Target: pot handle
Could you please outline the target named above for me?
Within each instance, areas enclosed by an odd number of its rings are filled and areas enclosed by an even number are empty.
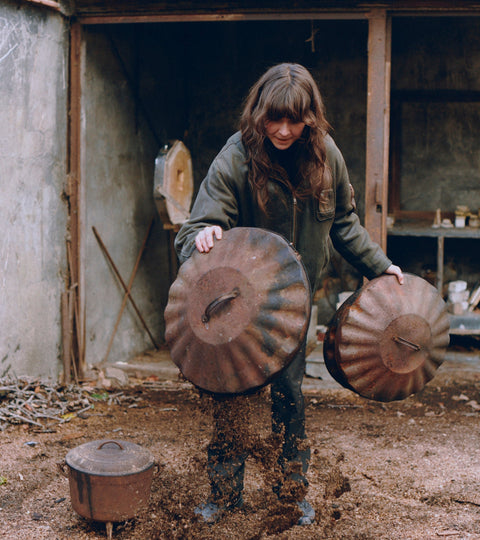
[[[215,309],[218,306],[239,296],[240,295],[240,291],[236,286],[230,293],[226,293],[213,300],[206,308],[204,313],[202,316],[202,323],[208,323],[210,319],[212,313]]]
[[[63,462],[59,463],[57,463],[57,468],[58,466],[59,471],[63,476],[67,478],[68,477],[67,464],[65,460]]]
[[[102,449],[104,445],[111,443],[115,444],[122,450],[124,450],[124,447],[118,442],[114,440],[106,440],[98,446],[97,450],[98,450]]]

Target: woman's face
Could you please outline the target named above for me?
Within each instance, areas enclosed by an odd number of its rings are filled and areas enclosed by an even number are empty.
[[[265,126],[267,137],[277,150],[286,150],[296,141],[301,137],[305,124],[302,122],[295,122],[288,118],[286,117],[277,120],[267,120]]]

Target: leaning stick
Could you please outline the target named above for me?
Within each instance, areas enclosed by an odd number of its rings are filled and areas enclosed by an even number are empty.
[[[146,323],[139,310],[133,298],[120,274],[115,264],[95,227],[93,225],[92,229],[95,236],[102,250],[106,256],[110,263],[114,271],[130,301],[137,314],[149,336],[155,348],[156,349],[160,349],[156,342]]]
[[[71,349],[71,333],[69,327],[69,292],[63,292],[61,296],[61,307],[62,329],[63,358],[63,380],[64,384],[70,383],[70,371],[71,367],[70,363]]]
[[[107,349],[107,351],[103,359],[100,363],[100,366],[104,365],[107,361],[113,342],[113,340],[117,330],[131,290],[139,265],[142,256],[154,222],[154,219],[152,218],[146,234],[139,252],[137,258],[136,262],[129,281],[128,285],[128,289],[123,298],[120,310],[118,314],[117,318]]]

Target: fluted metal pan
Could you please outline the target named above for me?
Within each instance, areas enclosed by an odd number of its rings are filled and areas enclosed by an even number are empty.
[[[340,306],[328,328],[324,344],[325,363],[330,373],[339,383],[366,398],[385,402],[402,399],[423,389],[426,383],[434,377],[436,371],[443,361],[446,349],[449,343],[449,321],[445,303],[435,288],[425,280],[412,274],[404,274],[404,284],[400,285],[394,275],[383,275],[370,281],[352,295]]]
[[[170,288],[168,304],[165,312],[166,336],[172,359],[187,379],[200,388],[213,393],[228,394],[241,393],[262,386],[289,364],[303,343],[308,327],[311,309],[311,293],[307,275],[299,255],[282,236],[259,228],[239,227],[224,232],[222,240],[216,241],[210,253],[195,252],[180,268],[177,278]]]

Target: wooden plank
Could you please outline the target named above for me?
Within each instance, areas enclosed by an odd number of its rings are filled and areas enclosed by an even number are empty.
[[[431,222],[418,222],[420,223],[399,224],[395,223],[394,227],[388,228],[388,236],[394,236],[417,237],[441,237],[463,239],[480,239],[480,228],[475,228],[469,227],[459,228],[453,227],[449,228],[441,227],[435,228],[431,226]]]
[[[436,211],[428,211],[406,210],[397,208],[393,211],[396,221],[404,221],[402,220],[410,221],[414,220],[418,221],[422,221],[429,220],[432,224],[435,217]],[[452,211],[442,211],[441,214],[442,219],[446,218],[454,220],[456,214]]]
[[[436,286],[441,295],[443,292],[444,270],[444,245],[445,241],[443,236],[439,236],[437,239],[437,267],[436,282]]]
[[[349,12],[333,11],[297,12],[289,12],[283,13],[279,11],[268,12],[262,11],[250,13],[241,12],[235,13],[197,13],[193,12],[187,13],[163,13],[129,14],[82,15],[78,17],[78,21],[84,24],[94,25],[99,24],[117,24],[177,22],[230,22],[253,21],[274,21],[283,20],[287,21],[306,20],[364,20],[369,12],[365,10]]]
[[[390,180],[388,196],[388,213],[392,214],[395,218],[399,217],[401,203],[400,188],[401,168],[402,164],[401,159],[402,150],[401,123],[401,117],[402,109],[401,104],[397,101],[392,100],[391,105],[390,128],[390,158],[389,165],[390,175]]]
[[[69,317],[69,292],[66,291],[61,294],[61,310],[62,332],[62,344],[63,366],[63,384],[69,384],[71,380],[71,367],[70,363],[71,357],[71,331]]]
[[[69,212],[69,250],[68,262],[69,266],[70,286],[75,288],[73,302],[79,308],[75,310],[74,323],[76,328],[74,344],[72,344],[73,355],[78,373],[82,375],[85,369],[84,346],[85,324],[84,326],[85,314],[83,292],[81,285],[81,235],[80,212],[81,152],[81,60],[82,26],[77,22],[73,22],[70,29],[69,76],[68,102],[67,160]]]
[[[386,218],[388,203],[388,158],[390,103],[391,28],[391,19],[385,10],[372,10],[369,16],[368,59],[367,125],[366,172],[365,197],[365,225],[373,240],[380,244],[386,250]]]
[[[298,0],[293,7],[290,0],[265,1],[259,2],[254,0],[198,1],[157,2],[150,0],[139,1],[125,0],[110,2],[99,0],[76,0],[75,5],[75,13],[79,22],[86,24],[105,24],[159,22],[166,22],[284,20],[349,19],[365,18],[372,9],[383,9],[396,16],[480,16],[480,2],[439,0],[426,0],[415,2],[408,0],[374,0],[367,2],[355,0],[332,1],[326,0]]]

